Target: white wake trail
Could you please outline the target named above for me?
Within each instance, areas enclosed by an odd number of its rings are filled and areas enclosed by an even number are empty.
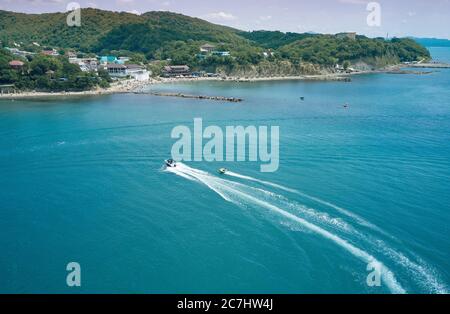
[[[402,253],[395,250],[388,246],[388,244],[381,240],[373,238],[354,229],[341,222],[335,222],[335,218],[330,219],[326,214],[315,213],[315,215],[326,215],[319,218],[330,225],[339,227],[339,230],[344,231],[348,231],[351,235],[359,238],[369,244],[372,248],[377,250],[377,252],[382,254],[398,265],[407,270],[410,276],[414,277],[420,287],[429,293],[447,294],[448,290],[445,284],[439,280],[434,269],[428,265],[422,260],[416,256],[417,262],[414,262]],[[288,203],[289,200],[280,195],[257,188],[249,187],[257,190],[276,198],[280,198]],[[292,203],[285,206],[291,207]],[[308,212],[302,211],[303,215]]]
[[[227,198],[224,194],[217,190],[212,186],[208,185],[207,183],[200,180],[195,176],[201,175],[205,175],[208,173],[188,167],[181,163],[177,163],[177,167],[168,167],[167,166],[166,171],[171,172],[177,175],[192,181],[195,181],[200,182],[206,185],[212,190],[218,194],[223,198],[228,201],[232,201],[231,200]]]
[[[330,226],[366,242],[373,249],[408,271],[414,280],[416,282],[429,293],[448,293],[447,286],[436,278],[435,271],[419,259],[419,263],[414,262],[404,255],[388,246],[384,241],[369,237],[335,218],[328,217],[327,214],[321,213],[297,204],[293,202],[281,195],[258,188],[253,187],[236,182],[216,177],[204,171],[192,168],[186,165],[179,163],[176,169],[172,168],[168,170],[178,175],[204,184],[227,201],[242,206],[239,200],[244,200],[268,209],[281,215],[332,241],[352,254],[365,262],[369,261],[383,265],[370,254],[358,248],[339,236],[303,218],[301,218],[263,199],[269,198],[272,202],[274,200],[289,208],[299,210],[304,215],[316,220],[320,223],[325,223]],[[383,273],[382,278],[391,291],[395,293],[403,293],[406,291],[402,287],[396,280],[392,272],[387,267],[383,266]],[[285,189],[295,191],[291,189],[267,182],[274,187],[281,187]],[[254,193],[262,193],[263,198],[255,197]],[[248,177],[257,181],[263,181],[254,178]],[[247,177],[237,174],[245,179],[247,179]]]
[[[250,189],[272,199],[277,199],[281,202],[283,202],[283,206],[289,207],[291,209],[298,211],[307,216],[322,223],[325,223],[334,228],[347,233],[352,233],[356,232],[353,227],[341,219],[330,217],[327,213],[319,212],[311,208],[293,202],[281,195],[258,188],[247,186],[233,181],[225,180],[212,176],[207,172],[192,168],[181,163],[180,162],[176,168],[170,168],[169,171],[174,172],[180,176],[184,176],[188,174],[193,179],[195,176],[206,176],[206,178],[220,180],[222,184],[226,184],[232,187],[245,188]],[[200,181],[228,200],[230,199],[226,197],[206,180],[204,181]]]
[[[338,236],[308,221],[265,201],[259,199],[243,191],[247,186],[234,182],[211,176],[206,172],[197,170],[189,167],[179,162],[176,168],[170,168],[169,171],[178,175],[181,173],[196,178],[198,181],[203,183],[227,201],[240,205],[232,196],[238,197],[249,202],[260,206],[298,223],[304,227],[312,231],[333,242],[357,258],[365,263],[373,263],[378,265],[381,270],[381,276],[383,280],[392,293],[406,293],[405,289],[398,283],[393,273],[386,266],[371,255]]]
[[[377,231],[383,234],[387,235],[385,232],[375,225],[367,221],[358,215],[355,214],[350,211],[331,203],[316,197],[307,194],[303,192],[274,183],[267,181],[262,180],[252,177],[244,175],[229,171],[224,174],[246,180],[252,181],[269,186],[292,193],[299,195],[303,197],[311,200],[334,209],[339,212],[355,220],[359,224],[367,227]]]

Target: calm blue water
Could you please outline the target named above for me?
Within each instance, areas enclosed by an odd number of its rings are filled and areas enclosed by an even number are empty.
[[[450,190],[450,70],[441,70],[428,76],[379,74],[355,77],[352,83],[330,82],[268,82],[245,84],[211,82],[158,86],[153,89],[205,94],[238,96],[246,99],[241,104],[136,95],[119,95],[51,100],[0,101],[0,293],[48,292],[201,293],[239,292],[296,293],[380,293],[398,292],[421,293],[448,292],[450,283]],[[204,125],[280,125],[280,169],[274,173],[261,173],[256,162],[187,162],[172,173],[161,170],[162,160],[168,157],[174,140],[169,137],[175,125],[191,126],[194,117],[202,117]],[[384,264],[381,287],[369,287],[366,283],[368,260],[373,258]],[[81,264],[82,287],[69,289],[66,285],[66,265],[73,260]],[[218,176],[217,168],[228,167],[236,176]],[[450,55],[440,49],[440,58]]]
[[[427,47],[427,48],[430,52],[431,53],[434,60],[447,63],[450,63],[450,58],[449,47]]]

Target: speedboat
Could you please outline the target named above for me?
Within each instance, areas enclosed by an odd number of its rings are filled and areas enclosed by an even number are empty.
[[[167,159],[169,160],[165,160],[165,163],[167,167],[176,167],[176,162],[172,159]]]
[[[227,169],[225,168],[221,168],[217,171],[221,174],[225,174],[227,171]]]

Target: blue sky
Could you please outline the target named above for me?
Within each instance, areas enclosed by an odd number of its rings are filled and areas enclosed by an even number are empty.
[[[256,30],[261,29],[300,32],[306,32],[311,31],[323,33],[335,33],[345,31],[353,31],[370,36],[402,36],[438,37],[450,39],[450,0],[377,0],[381,7],[381,27],[367,26],[367,4],[371,0],[237,0],[86,0],[79,0],[80,7],[94,7],[107,10],[132,12],[137,14],[154,10],[167,10],[205,19],[215,23],[226,25],[246,30]],[[67,4],[73,1],[63,0],[0,0],[0,9],[20,12],[35,13],[65,11]]]

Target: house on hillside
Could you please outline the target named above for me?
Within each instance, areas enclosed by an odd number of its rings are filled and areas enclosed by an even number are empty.
[[[80,58],[74,57],[76,58],[69,58],[69,63],[76,64],[78,65],[83,72],[86,72],[97,71],[98,67],[98,62],[96,58]]]
[[[209,53],[211,53],[213,50],[214,52],[215,46],[210,44],[205,44],[200,47],[200,52]]]
[[[88,71],[92,72],[93,71],[97,71],[98,67],[98,62],[96,58],[82,58],[78,64],[79,64],[81,69],[83,70],[83,67],[85,70],[83,71]]]
[[[67,54],[69,59],[72,59],[77,58],[77,53],[73,51],[68,51],[68,52]]]
[[[20,50],[17,48],[13,48],[5,47],[6,51],[7,50],[14,55],[18,56],[25,57],[28,55],[33,55],[36,53]]]
[[[127,75],[127,68],[125,65],[112,63],[107,63],[109,64],[104,65],[104,69],[108,72],[111,77],[126,77]]]
[[[164,67],[162,72],[163,76],[167,77],[186,76],[192,75],[191,74],[189,66],[185,65],[177,65],[173,66],[166,66]]]
[[[59,54],[56,49],[52,48],[54,49],[47,50],[43,50],[40,52],[44,55],[49,56],[59,56]]]
[[[19,60],[13,60],[9,62],[9,66],[14,69],[16,70],[20,70],[24,66],[24,62],[23,62]]]

